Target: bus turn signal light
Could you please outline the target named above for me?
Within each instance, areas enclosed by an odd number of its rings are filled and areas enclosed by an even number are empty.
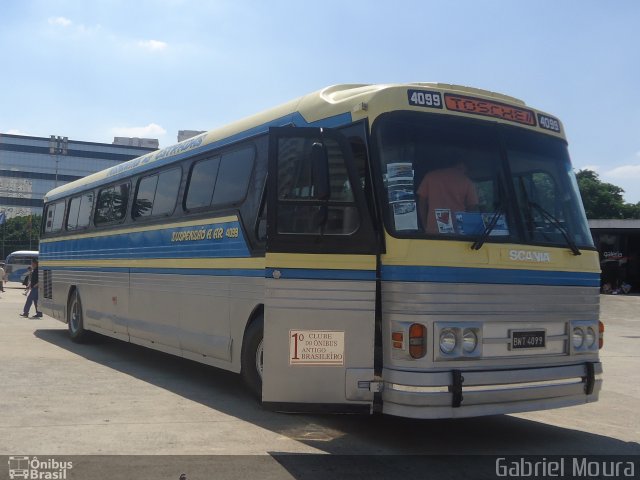
[[[599,349],[602,349],[603,347],[604,341],[604,337],[605,327],[603,322],[601,321],[599,321]]]
[[[409,352],[411,357],[415,359],[421,358],[425,356],[426,351],[425,346],[425,329],[424,325],[415,323],[410,326],[409,331]]]
[[[392,336],[393,348],[400,349],[402,349],[404,341],[403,340],[403,332],[392,332]]]

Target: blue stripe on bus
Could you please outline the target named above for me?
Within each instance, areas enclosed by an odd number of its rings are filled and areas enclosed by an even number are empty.
[[[193,248],[172,249],[159,247],[145,248],[137,248],[101,249],[97,248],[87,249],[75,249],[67,253],[49,254],[41,257],[43,261],[52,260],[106,260],[110,259],[117,260],[134,258],[137,259],[160,259],[175,258],[179,259],[192,258],[246,258],[250,257],[249,252],[242,248],[217,248],[201,246]]]
[[[450,267],[396,266],[382,266],[381,273],[383,281],[433,282],[438,283],[461,283],[494,284],[545,285],[600,287],[600,277],[598,273],[567,272],[559,271],[542,271],[484,268]]]
[[[343,280],[376,280],[375,270],[349,270],[325,269],[319,270],[313,269],[238,269],[232,268],[210,269],[166,268],[96,267],[48,266],[44,269],[51,270],[84,271],[91,272],[115,272],[137,274],[143,273],[162,274],[191,275],[232,276],[257,277],[263,277],[272,278],[275,270],[280,272],[280,278],[285,279]]]
[[[332,128],[350,124],[352,120],[351,112],[347,112],[313,122],[307,122],[299,112],[293,112],[282,117],[214,142],[154,161],[122,172],[73,189],[67,190],[58,195],[53,195],[48,198],[49,202],[60,198],[69,196],[86,190],[90,190],[99,185],[106,185],[118,180],[126,178],[148,170],[153,169],[200,154],[204,152],[217,149],[244,139],[254,137],[268,132],[269,128],[292,125],[299,127],[321,127]]]
[[[389,281],[452,283],[501,284],[576,286],[599,287],[601,277],[596,273],[491,269],[484,269],[453,267],[414,267],[382,266],[382,281]],[[232,276],[272,278],[275,270],[279,270],[281,279],[349,280],[375,280],[376,275],[374,270],[300,269],[236,269],[232,268],[210,269],[164,268],[95,267],[63,267],[54,266],[45,268],[49,270],[112,272],[139,274],[149,273],[158,274]]]
[[[237,221],[206,224],[197,226],[159,228],[154,230],[126,233],[116,233],[104,236],[76,238],[65,240],[48,242],[41,244],[40,260],[44,261],[51,260],[87,260],[126,259],[133,258],[137,259],[196,258],[240,258],[249,257],[250,253],[242,231]],[[232,238],[225,235],[218,239],[208,238],[200,240],[178,241],[172,241],[172,234],[191,230],[204,231],[212,231],[217,228],[226,228],[238,228],[238,238]]]
[[[306,269],[284,268],[267,268],[264,275],[269,278],[273,277],[274,271],[280,272],[279,278],[286,279],[303,279],[326,280],[376,280],[376,272],[373,270],[349,270],[327,269]]]
[[[97,272],[126,273],[137,274],[163,274],[186,275],[211,276],[230,276],[253,277],[261,278],[264,277],[264,269],[236,269],[232,268],[210,269],[166,268],[141,268],[119,267],[70,267],[48,266],[43,269],[57,271],[61,270],[68,271]]]

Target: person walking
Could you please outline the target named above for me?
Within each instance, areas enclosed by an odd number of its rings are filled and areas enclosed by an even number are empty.
[[[2,264],[0,264],[0,292],[4,293],[4,289],[5,277],[6,273],[3,267],[5,266]]]
[[[38,260],[34,259],[32,261],[32,270],[30,278],[30,290],[25,303],[23,311],[24,312],[19,315],[25,318],[29,316],[29,311],[33,302],[35,306],[36,313],[33,318],[42,318],[42,313],[38,311],[38,307],[37,305],[38,299],[39,281],[39,277]]]
[[[23,295],[26,295],[25,296],[29,293],[30,287],[32,267],[30,266],[29,265],[27,273],[24,278],[22,282],[23,286],[25,287],[24,290]]]

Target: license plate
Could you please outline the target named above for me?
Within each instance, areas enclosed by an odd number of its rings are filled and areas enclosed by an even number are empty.
[[[512,331],[511,345],[512,349],[518,349],[545,348],[546,344],[545,331]]]

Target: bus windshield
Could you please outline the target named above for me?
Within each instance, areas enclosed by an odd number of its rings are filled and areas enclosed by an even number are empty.
[[[394,112],[381,117],[374,126],[374,141],[381,166],[384,193],[387,227],[393,235],[401,237],[450,239],[472,241],[479,249],[484,242],[504,242],[569,247],[578,255],[578,247],[593,248],[592,242],[565,142],[560,139],[528,130],[487,122],[413,112]]]

